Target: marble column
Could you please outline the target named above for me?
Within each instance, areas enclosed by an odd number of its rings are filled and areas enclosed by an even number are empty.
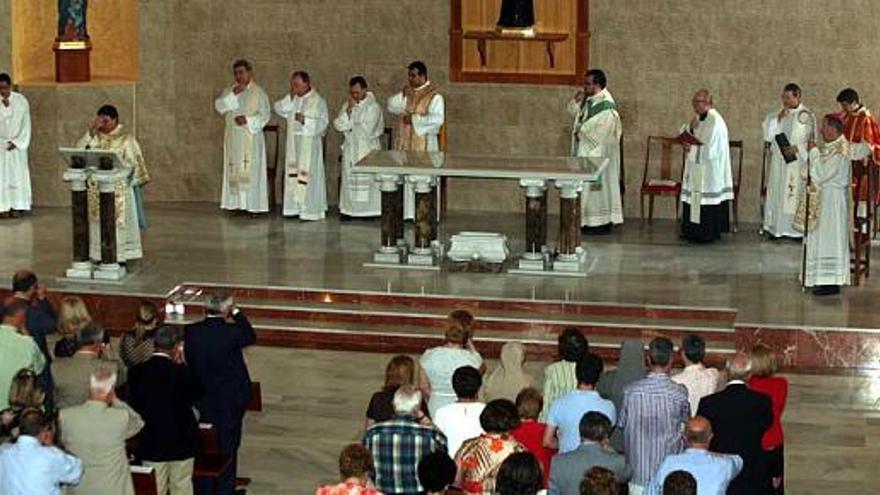
[[[577,180],[556,180],[556,186],[560,191],[560,225],[558,250],[559,254],[558,260],[567,261],[575,261],[579,258],[577,251],[581,244],[580,217],[580,192],[582,188],[582,182]]]
[[[65,275],[69,278],[83,278],[88,279],[92,277],[93,267],[89,257],[89,230],[87,185],[88,173],[84,168],[85,164],[74,159],[73,166],[64,172],[63,179],[70,184],[71,192],[71,211],[73,258],[71,267],[67,269]]]
[[[520,184],[524,189],[526,198],[525,253],[523,257],[530,260],[542,260],[542,248],[547,244],[547,232],[546,181],[542,179],[521,179]]]
[[[405,237],[404,204],[405,201],[404,196],[403,177],[399,176],[395,176],[397,181],[397,188],[394,192],[395,197],[394,201],[396,221],[395,226],[395,234],[397,243],[402,246],[406,244]]]
[[[400,254],[398,245],[399,233],[403,224],[402,211],[402,195],[398,194],[402,189],[400,185],[400,176],[393,174],[377,174],[375,180],[380,184],[381,198],[381,235],[379,251],[374,254],[374,263],[400,263]]]
[[[435,189],[436,177],[425,175],[407,176],[407,182],[413,185],[415,193],[415,214],[414,253],[420,255],[432,255],[431,245],[433,241],[437,239],[437,205]]]
[[[125,179],[125,172],[121,170],[107,170],[102,166],[100,170],[94,172],[94,176],[98,183],[100,207],[100,231],[101,263],[93,275],[95,279],[118,280],[125,276],[126,268],[118,263],[117,228],[116,192],[117,184]]]

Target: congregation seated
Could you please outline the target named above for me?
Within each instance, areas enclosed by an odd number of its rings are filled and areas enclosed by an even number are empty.
[[[526,356],[524,346],[519,342],[506,342],[501,349],[499,365],[487,375],[481,393],[481,399],[485,402],[501,398],[514,401],[519,393],[524,389],[532,386],[532,381],[523,368]]]
[[[7,495],[61,495],[62,485],[77,485],[84,473],[83,461],[55,446],[55,429],[53,417],[37,409],[27,409],[20,415],[20,434],[14,443],[0,444],[0,493]]]
[[[60,337],[55,343],[53,355],[57,358],[72,357],[76,352],[78,347],[77,338],[80,331],[87,325],[92,322],[92,317],[84,301],[79,296],[65,296],[61,301],[58,313],[58,333]]]
[[[498,495],[536,495],[545,493],[542,468],[537,459],[530,452],[522,452],[509,455],[502,463],[498,471],[494,493]]]
[[[366,413],[365,428],[369,428],[376,423],[391,420],[394,416],[393,398],[397,389],[403,385],[415,385],[415,362],[411,357],[404,355],[396,355],[386,365],[384,385],[382,389],[372,395]],[[423,417],[428,418],[427,404],[423,400],[422,405]]]
[[[606,416],[612,424],[616,424],[617,414],[614,404],[610,401],[601,397],[595,389],[604,368],[602,360],[596,354],[588,353],[576,362],[576,376],[578,384],[576,389],[558,398],[551,407],[547,422],[547,427],[544,438],[544,445],[549,448],[557,448],[561,454],[575,450],[581,443],[580,425],[583,417],[586,413],[593,411],[600,412]]]
[[[527,451],[534,455],[541,465],[543,472],[543,486],[547,486],[550,473],[551,460],[556,450],[544,446],[543,441],[547,425],[538,419],[543,406],[543,400],[541,394],[535,388],[529,387],[520,391],[515,402],[520,419],[520,425],[510,433],[516,440],[520,442]]]
[[[89,397],[89,378],[98,368],[111,370],[117,378],[115,380],[117,387],[125,384],[126,371],[122,362],[117,359],[109,341],[109,336],[103,328],[95,322],[91,322],[80,330],[78,337],[78,348],[72,357],[55,359],[52,363],[52,373],[55,379],[55,402],[59,409],[82,404]]]
[[[434,426],[420,424],[422,393],[412,385],[403,385],[395,392],[393,402],[395,413],[394,419],[373,425],[364,433],[363,444],[371,451],[375,469],[375,483],[377,488],[385,494],[413,494],[425,492],[418,478],[418,465],[422,458],[434,452],[447,453],[447,444],[445,436]]]
[[[0,440],[17,437],[22,413],[27,410],[42,410],[46,393],[39,389],[36,383],[36,375],[31,369],[21,369],[13,379],[9,391],[9,408],[0,411]]]
[[[679,470],[671,473],[666,477],[663,483],[663,488],[662,495],[698,495],[698,485],[695,477],[686,471]]]
[[[452,375],[455,370],[463,366],[471,366],[482,371],[484,366],[482,358],[474,346],[472,326],[473,316],[466,311],[456,310],[449,315],[443,345],[425,350],[420,359],[420,387],[422,391],[428,398],[429,415],[433,418],[437,410],[441,407],[455,402],[456,396],[452,386]]]
[[[463,366],[454,371],[452,382],[457,398],[456,402],[444,406],[438,409],[433,419],[434,424],[446,435],[448,452],[454,455],[465,441],[478,436],[483,433],[480,421],[480,416],[486,405],[477,399],[482,382],[482,376],[476,368],[469,366]]]
[[[27,304],[22,301],[13,301],[4,305],[2,313],[2,323],[0,323],[0,409],[5,409],[9,406],[8,399],[8,392],[15,376],[23,369],[27,369],[38,375],[42,372],[46,364],[45,358],[35,341],[25,333]]]
[[[89,376],[89,398],[82,404],[61,409],[59,416],[61,441],[71,452],[83,461],[84,473],[79,485],[70,490],[70,495],[134,495],[134,488],[126,448],[126,440],[136,435],[144,425],[140,416],[125,403],[117,398],[115,393],[116,375],[112,370],[98,369]]]
[[[620,495],[620,486],[616,476],[612,471],[596,465],[586,472],[580,485],[580,495]]]
[[[631,478],[631,470],[622,455],[614,451],[609,445],[609,438],[613,426],[610,420],[600,412],[593,411],[584,414],[580,422],[580,435],[582,441],[579,447],[575,450],[555,456],[551,466],[549,488],[549,495],[577,495],[582,481],[586,473],[596,466],[612,471],[617,483],[626,483]]]
[[[149,301],[141,301],[133,327],[124,333],[120,341],[120,357],[126,366],[131,367],[144,362],[149,359],[153,352],[153,343],[152,334],[158,325],[159,311],[155,304]]]
[[[696,480],[700,488],[701,493],[710,494],[723,494],[727,492],[728,485],[740,473],[743,463],[742,457],[735,455],[729,455],[710,452],[709,448],[712,438],[712,427],[708,420],[700,416],[696,416],[688,421],[684,434],[689,446],[683,453],[666,457],[653,478],[647,491],[647,495],[662,495],[662,488],[663,482],[670,473],[680,470],[689,472]]]
[[[577,327],[568,327],[558,336],[558,347],[559,361],[545,367],[543,374],[543,388],[544,408],[541,415],[541,419],[546,421],[549,411],[556,399],[574,390],[577,386],[577,380],[575,370],[576,364],[589,350],[589,345],[587,340]]]
[[[169,490],[171,495],[193,494],[192,474],[199,436],[199,427],[193,412],[195,396],[195,383],[189,370],[182,362],[181,339],[177,330],[169,326],[160,326],[151,336],[155,351],[149,359],[131,368],[129,380],[129,403],[145,422],[139,437],[138,456],[145,466],[154,468],[158,493],[164,494]]]
[[[456,484],[468,494],[481,494],[493,492],[499,468],[504,460],[511,454],[526,450],[510,433],[519,425],[519,416],[515,404],[505,399],[497,399],[487,403],[480,416],[480,423],[484,433],[465,442],[455,455],[455,461],[458,468]]]
[[[372,456],[369,450],[361,444],[349,444],[341,452],[339,458],[339,469],[341,480],[340,484],[319,486],[314,495],[383,495],[375,487],[370,478],[374,470]]]
[[[425,491],[425,495],[464,495],[464,492],[453,486],[456,477],[457,469],[455,462],[445,453],[441,452],[434,452],[422,458],[418,466],[418,477],[421,484]]]

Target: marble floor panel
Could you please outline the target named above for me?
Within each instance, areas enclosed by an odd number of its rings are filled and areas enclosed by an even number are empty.
[[[231,216],[210,203],[170,204],[148,204],[150,228],[144,234],[145,261],[135,265],[135,274],[115,290],[131,293],[163,294],[182,281],[208,282],[471,296],[731,308],[738,310],[737,324],[867,328],[877,327],[873,307],[880,296],[880,286],[870,279],[860,287],[845,288],[842,295],[821,299],[802,293],[796,279],[800,260],[800,244],[790,241],[766,241],[759,238],[755,228],[744,225],[737,234],[726,235],[722,242],[707,246],[691,246],[679,240],[674,222],[659,220],[645,227],[634,218],[610,235],[583,239],[590,259],[588,277],[563,279],[505,274],[450,273],[368,269],[361,266],[379,244],[379,220],[359,220],[341,223],[333,213],[326,221],[312,222],[284,219],[276,215],[253,219],[246,216]],[[40,208],[22,220],[0,220],[0,274],[24,267],[33,267],[54,287],[66,286],[58,279],[70,261],[70,211],[65,208]],[[522,252],[523,215],[495,213],[451,211],[439,230],[442,238],[464,230],[494,230],[509,236],[512,253]],[[555,217],[550,218],[551,245],[558,227]],[[107,285],[94,285],[95,290],[109,290]],[[90,285],[74,284],[78,290]]]
[[[359,441],[363,431],[363,417],[370,395],[382,385],[384,365],[391,355],[253,347],[246,352],[253,379],[263,383],[264,411],[247,415],[239,471],[254,480],[249,492],[258,495],[307,495],[313,493],[317,483],[335,481],[338,452],[346,443]],[[863,495],[880,493],[880,476],[876,473],[880,462],[880,374],[859,377],[791,375],[789,398],[783,419],[786,447],[787,492],[792,495]],[[543,363],[529,362],[526,369],[539,387]],[[490,370],[497,363],[489,361]]]

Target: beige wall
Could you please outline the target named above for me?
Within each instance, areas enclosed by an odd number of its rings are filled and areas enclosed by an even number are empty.
[[[382,99],[404,83],[404,64],[416,58],[423,59],[447,96],[450,149],[470,152],[562,154],[568,150],[568,119],[561,109],[572,88],[516,85],[449,84],[446,76],[449,4],[447,0],[151,0],[140,3],[140,82],[137,86],[137,129],[155,181],[146,191],[148,201],[217,201],[220,181],[220,145],[222,120],[212,112],[213,95],[229,80],[230,62],[241,55],[255,62],[257,79],[274,99],[284,93],[291,68],[308,69],[334,114],[343,100],[348,76],[363,72]],[[637,215],[645,135],[672,133],[688,116],[692,91],[704,85],[714,93],[717,106],[728,122],[732,139],[745,139],[746,151],[741,217],[756,220],[760,161],[760,121],[765,113],[776,108],[781,85],[794,79],[805,88],[807,103],[821,113],[833,110],[836,91],[847,84],[859,88],[868,105],[880,107],[880,88],[874,79],[880,66],[880,54],[869,40],[880,17],[880,2],[792,2],[777,0],[727,0],[708,3],[700,0],[591,0],[591,65],[605,69],[621,111],[626,136],[627,214]],[[39,204],[63,204],[67,198],[53,149],[76,138],[98,100],[127,97],[128,88],[50,91],[25,87],[36,109],[34,126],[50,128],[53,132],[38,132],[32,150],[35,195]],[[514,183],[455,182],[450,197],[454,208],[517,211],[521,194]],[[328,133],[328,184],[335,185],[339,135]],[[0,0],[0,32],[9,33],[9,0]],[[1,34],[0,48],[9,47],[8,34]],[[660,208],[661,214],[671,215],[668,203]],[[858,9],[858,16],[844,11],[844,7]],[[4,50],[0,63],[9,64]]]

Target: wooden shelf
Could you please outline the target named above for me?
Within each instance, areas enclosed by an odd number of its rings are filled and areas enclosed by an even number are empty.
[[[555,68],[555,44],[566,41],[569,36],[567,33],[536,33],[532,36],[526,36],[515,34],[506,34],[493,31],[468,31],[463,33],[463,39],[477,41],[477,48],[480,55],[481,64],[482,68],[487,66],[487,41],[510,41],[541,42],[545,43],[550,69]]]

